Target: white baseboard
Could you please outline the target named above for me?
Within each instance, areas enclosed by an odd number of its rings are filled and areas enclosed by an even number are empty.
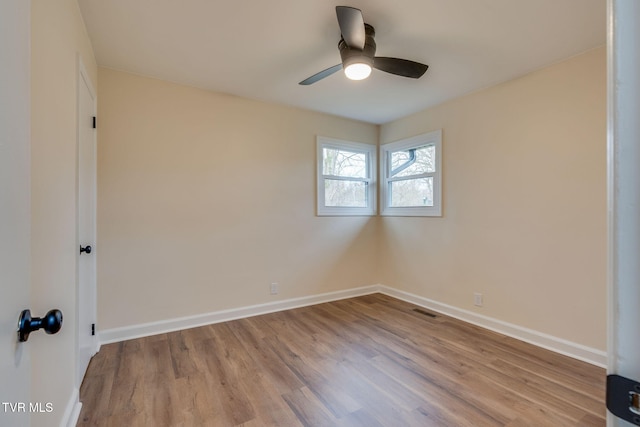
[[[379,292],[380,288],[377,284],[362,287],[284,300],[232,309],[224,310],[192,316],[171,319],[99,331],[100,344],[105,344],[180,330],[264,314],[354,297]]]
[[[179,318],[99,331],[100,345],[164,333],[264,314],[379,292],[464,321],[535,345],[601,367],[606,367],[607,359],[606,352],[536,331],[442,303],[423,297],[383,285],[373,285],[351,289],[321,294],[226,310]]]
[[[82,406],[82,404],[79,400],[79,389],[74,387],[71,395],[66,407],[62,418],[60,423],[60,427],[75,427],[77,424]]]
[[[607,356],[606,352],[533,330],[486,316],[445,304],[387,286],[379,285],[379,291],[382,293],[458,319],[546,349],[601,367],[606,368],[607,364]]]

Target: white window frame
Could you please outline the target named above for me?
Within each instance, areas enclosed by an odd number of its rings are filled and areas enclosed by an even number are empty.
[[[317,139],[317,216],[373,216],[377,214],[377,182],[376,184],[377,149],[377,145],[342,140],[320,136]],[[365,153],[367,160],[367,176],[364,178],[347,178],[323,174],[323,152],[324,148],[333,148],[358,153]],[[367,183],[367,207],[347,207],[325,206],[325,179],[336,179],[352,181],[361,181]]]
[[[381,145],[380,149],[381,169],[382,174],[381,179],[381,216],[431,216],[438,217],[442,216],[442,129],[430,132],[401,140]],[[394,207],[390,206],[390,184],[398,179],[390,178],[391,166],[391,153],[398,151],[422,147],[426,145],[433,145],[435,148],[435,172],[431,173],[426,173],[412,177],[433,177],[433,206],[399,207]]]

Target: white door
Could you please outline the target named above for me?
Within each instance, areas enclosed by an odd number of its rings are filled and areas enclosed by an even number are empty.
[[[95,93],[81,61],[79,59],[78,106],[78,248],[78,361],[77,386],[80,386],[90,360],[97,350],[97,340],[92,327],[96,321],[96,151],[96,130],[94,126],[94,118],[96,114],[96,106]]]
[[[640,0],[608,0],[609,35],[608,40],[608,158],[609,182],[608,188],[609,208],[609,279],[608,374],[615,374],[640,382],[640,141]],[[607,425],[616,427],[640,425],[640,414],[637,400],[631,399],[628,393],[621,395],[623,408],[634,424],[622,420],[608,413]]]
[[[28,411],[30,400],[30,359],[29,342],[18,343],[16,331],[19,312],[30,307],[30,142],[30,1],[1,1],[0,6],[0,56],[2,63],[0,70],[0,294],[0,426],[27,426],[31,424]]]

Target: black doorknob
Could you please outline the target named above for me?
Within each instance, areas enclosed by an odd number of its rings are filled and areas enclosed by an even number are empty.
[[[84,253],[82,252],[89,254],[91,253],[92,249],[90,245],[85,246],[87,247],[82,247],[80,244],[80,254]]]
[[[61,311],[57,309],[52,309],[42,318],[32,318],[29,309],[25,309],[21,313],[18,324],[18,339],[21,343],[27,341],[30,333],[43,328],[47,334],[55,334],[61,329],[63,321],[63,316]]]

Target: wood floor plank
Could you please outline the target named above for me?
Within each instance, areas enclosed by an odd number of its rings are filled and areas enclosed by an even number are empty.
[[[145,417],[137,415],[144,413],[144,403],[145,399],[144,390],[144,363],[145,359],[143,354],[141,341],[133,340],[121,343],[118,358],[119,362],[115,369],[114,378],[109,403],[108,411],[111,416],[119,416],[125,413],[133,419],[142,419]]]
[[[237,365],[228,350],[230,346],[219,335],[216,338],[208,340],[202,342],[201,350],[207,354],[206,361],[208,372],[212,378],[212,382],[219,394],[222,404],[222,410],[231,424],[236,425],[249,421],[255,417],[253,407],[246,394],[245,388],[252,386],[250,379],[243,381]],[[221,330],[221,335],[227,335]]]
[[[577,424],[553,412],[547,411],[540,407],[533,406],[531,407],[522,408],[520,415],[505,425],[505,427],[537,427],[542,425],[545,426],[570,427],[586,427],[581,424]],[[604,423],[595,425],[604,426]]]
[[[361,409],[349,414],[344,417],[339,419],[334,426],[339,427],[385,427],[384,425],[365,409]]]
[[[311,392],[306,386],[282,395],[283,398],[295,414],[301,424],[306,427],[315,427],[332,426],[336,424],[336,419],[326,408],[322,402],[320,402],[316,395]]]
[[[500,370],[488,367],[479,373],[487,380],[497,387],[502,387],[523,399],[530,401],[533,405],[542,407],[551,412],[556,413],[575,422],[585,415],[585,411],[578,407],[576,403],[569,400],[562,400],[545,389],[529,386],[528,381],[522,378],[513,377]],[[604,417],[604,412],[601,407],[598,411]]]
[[[86,411],[82,413],[79,423],[86,426],[94,426],[99,425],[100,421],[109,417],[109,404],[113,382],[113,373],[102,373],[99,371],[93,376],[91,381],[82,382],[81,395],[85,396],[84,405],[92,408],[92,411]]]
[[[263,396],[276,396],[281,394],[279,389],[275,385],[271,371],[264,371],[243,345],[241,338],[234,332],[239,332],[239,322],[225,324],[229,328],[224,331],[228,334],[223,338],[226,343],[236,344],[230,346],[230,357],[237,363],[238,371],[243,381],[249,379],[252,386],[244,388],[247,398],[252,404],[255,419],[260,419],[264,426],[277,426],[288,425],[295,426],[299,423],[290,407],[281,399],[264,399]]]
[[[447,420],[453,425],[460,426],[464,425],[475,426],[494,426],[501,425],[501,420],[491,415],[491,412],[499,412],[494,408],[499,407],[500,402],[496,401],[489,406],[484,406],[477,398],[483,394],[474,395],[460,386],[462,375],[458,376],[457,380],[449,378],[428,365],[423,369],[419,365],[390,352],[389,354],[374,358],[374,363],[390,375],[400,381],[408,388],[419,394],[425,399],[422,406],[423,412],[437,419]]]
[[[186,339],[187,332],[179,331],[168,335],[168,339],[171,358],[175,378],[177,379],[186,377],[190,375],[196,375],[198,372],[193,356],[193,344]]]
[[[227,422],[223,405],[224,404],[219,397],[210,386],[211,377],[204,372],[197,375],[189,376],[178,379],[175,386],[176,396],[174,397],[179,404],[173,404],[168,401],[169,406],[179,409],[179,416],[176,414],[172,414],[176,421],[155,422],[151,425],[174,425],[180,418],[185,426],[225,425]]]
[[[330,372],[321,372],[316,360],[309,364],[308,358],[301,356],[302,350],[295,347],[295,351],[276,337],[268,337],[266,339],[276,353],[281,357],[284,362],[297,376],[318,398],[323,404],[335,417],[339,418],[357,410],[362,407],[353,398],[343,391],[341,384],[337,381],[333,381],[334,377]]]
[[[605,370],[443,315],[430,316],[413,305],[382,294],[364,296],[106,345],[91,361],[80,391],[83,406],[77,426],[144,426],[163,427],[214,426],[299,426],[378,427],[383,426],[506,427],[601,427],[605,425]]]
[[[254,328],[251,327],[251,323],[247,319],[243,319],[236,322],[230,323],[229,326],[245,350],[252,359],[258,369],[269,375],[271,385],[278,394],[284,394],[303,387],[304,385],[282,360],[264,340],[264,334],[260,333]]]
[[[583,394],[580,390],[552,381],[542,376],[536,375],[504,360],[496,360],[491,365],[506,375],[519,380],[527,389],[532,388],[544,390],[558,400],[568,405],[572,405],[578,407],[582,411],[598,416],[599,414],[598,406],[599,402],[595,397]]]

